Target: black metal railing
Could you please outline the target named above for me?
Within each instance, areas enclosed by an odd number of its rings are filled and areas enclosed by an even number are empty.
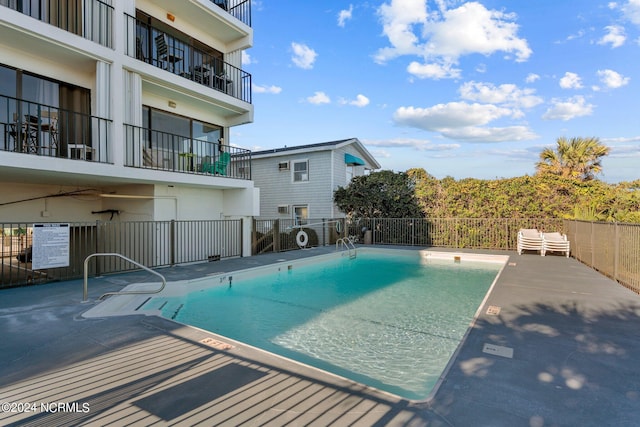
[[[209,0],[242,22],[251,27],[251,0]]]
[[[118,253],[151,268],[237,257],[242,256],[243,225],[241,219],[227,220],[167,221],[133,221],[125,222],[117,221],[75,222],[69,223],[69,266],[36,270],[32,268],[33,223],[0,223],[0,288],[82,278],[84,273],[84,261],[87,256],[96,253]],[[91,276],[133,270],[138,267],[122,259],[116,258],[102,258],[92,260],[88,265]]]
[[[68,1],[50,0],[28,1],[0,0],[0,5],[7,7],[39,20],[107,47],[112,48],[113,38],[113,7],[101,0]]]
[[[247,180],[251,180],[251,151],[227,145],[149,129],[141,127],[125,124],[125,166],[193,174],[217,176]]]
[[[169,34],[142,21],[130,15],[126,15],[127,42],[126,51],[127,55],[195,82],[249,103],[252,103],[251,74],[222,60],[222,55],[204,51],[175,35]]]
[[[106,163],[111,162],[109,149],[111,120],[105,119],[74,111],[44,104],[27,101],[11,97],[0,96],[0,150],[50,157],[57,157],[83,160]]]

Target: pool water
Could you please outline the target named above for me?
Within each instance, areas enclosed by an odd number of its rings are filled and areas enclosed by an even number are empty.
[[[280,269],[263,276],[243,279],[239,276],[212,278],[210,287],[176,297],[157,297],[145,305],[144,310],[160,309],[163,316],[186,324],[193,325],[406,398],[419,400],[427,398],[465,334],[476,312],[502,265],[493,263],[426,261],[415,251],[408,251],[411,255],[397,255],[358,253],[357,258],[340,257],[308,265],[283,265]]]

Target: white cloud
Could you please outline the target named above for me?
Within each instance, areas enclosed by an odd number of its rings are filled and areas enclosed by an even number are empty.
[[[304,69],[309,69],[313,68],[313,65],[318,54],[312,49],[306,45],[294,42],[290,45],[293,51],[292,62],[298,67]]]
[[[581,79],[576,73],[566,72],[564,76],[560,79],[559,84],[561,88],[566,89],[579,89],[583,87]]]
[[[423,139],[405,138],[391,138],[393,139],[381,140],[363,140],[363,143],[368,147],[403,148],[411,148],[420,151],[448,151],[460,148],[460,144],[455,143],[447,144],[435,144],[428,140]]]
[[[489,123],[500,118],[509,116],[516,117],[520,115],[520,111],[488,104],[457,102],[452,102],[447,104],[440,104],[427,108],[404,107],[398,108],[394,114],[393,119],[397,125],[414,127],[425,130],[438,132],[446,138],[462,140],[469,142],[496,142],[529,140],[537,138],[537,135],[525,126],[491,127],[484,127]]]
[[[583,96],[576,96],[565,100],[557,99],[552,99],[550,108],[545,113],[542,118],[546,120],[561,120],[566,121],[578,117],[591,115],[593,111],[594,105],[592,104],[588,104],[586,100]]]
[[[376,150],[370,150],[371,154],[373,154],[376,159],[385,158],[390,158],[392,157],[390,153],[388,151],[380,149]]]
[[[313,96],[306,98],[307,102],[318,105],[323,104],[329,104],[331,101],[328,95],[321,91],[316,91]]]
[[[449,1],[441,0],[437,2],[440,12],[427,13],[426,0],[391,0],[390,4],[385,2],[378,10],[383,26],[383,33],[388,39],[391,46],[379,50],[374,57],[376,62],[383,63],[398,56],[407,55],[418,56],[423,59],[424,65],[414,61],[410,64],[408,71],[420,78],[456,78],[461,71],[454,68],[461,56],[473,54],[490,55],[500,51],[515,55],[515,60],[519,62],[526,61],[531,54],[527,41],[517,37],[518,25],[514,24],[515,15],[488,9],[478,2],[468,2],[455,9],[447,9]]]
[[[248,65],[254,63],[255,63],[250,56],[246,51],[242,51],[241,61],[242,65]]]
[[[460,140],[464,140],[468,142],[500,142],[517,141],[532,140],[538,138],[538,135],[533,132],[528,128],[524,126],[498,127],[481,127],[471,126],[458,129],[448,129],[443,131],[442,134],[449,138]]]
[[[253,83],[252,88],[252,89],[254,93],[260,93],[277,94],[281,93],[282,89],[281,87],[275,86],[274,85],[268,86],[262,86],[254,84]]]
[[[389,40],[392,47],[381,49],[376,56],[377,62],[384,62],[388,60],[401,55],[412,54],[416,55],[420,53],[420,49],[418,45],[419,39],[413,31],[416,24],[425,24],[427,20],[426,0],[391,0],[390,4],[385,3],[380,6],[378,13],[381,19],[383,26],[383,33]]]
[[[463,84],[459,89],[462,98],[466,100],[494,104],[502,104],[505,106],[520,108],[531,108],[542,103],[543,99],[535,94],[535,89],[521,89],[513,84],[504,84],[497,86],[490,83],[484,83],[471,81]]]
[[[370,100],[365,96],[361,94],[358,94],[355,100],[350,100],[342,99],[341,98],[340,103],[344,105],[350,105],[358,107],[363,107],[367,106],[370,102]]]
[[[434,63],[428,64],[421,64],[415,61],[412,61],[407,68],[408,72],[418,78],[423,79],[427,78],[437,80],[444,78],[459,78],[461,75],[461,70],[451,68],[451,64],[438,64]]]
[[[427,108],[403,107],[398,108],[394,114],[393,119],[397,124],[414,127],[431,131],[441,131],[445,129],[456,128],[471,126],[483,125],[501,117],[513,115],[512,109],[503,108],[492,105],[475,103],[471,104],[464,102],[451,102],[446,104],[438,104],[432,107]]]
[[[338,26],[343,27],[345,26],[346,21],[351,19],[352,18],[353,6],[351,3],[348,10],[341,10],[338,15]]]
[[[612,48],[616,48],[621,46],[625,43],[626,39],[624,28],[620,26],[616,25],[606,26],[605,29],[607,32],[597,43],[603,45],[610,44]]]
[[[640,25],[640,0],[628,0],[621,8],[626,18],[631,22],[636,25]]]
[[[540,77],[539,75],[534,73],[529,73],[525,79],[526,84],[527,83],[532,83],[540,79]]]
[[[482,4],[475,2],[469,2],[456,9],[446,11],[443,15],[443,20],[429,23],[425,30],[431,36],[426,48],[426,53],[456,59],[463,55],[477,53],[489,55],[501,50],[515,54],[518,62],[527,60],[532,53],[525,40],[515,37],[519,26],[509,21],[515,19],[514,15],[498,11],[487,10]]]
[[[598,70],[597,75],[599,76],[602,83],[609,88],[616,89],[614,88],[619,88],[628,84],[630,80],[630,77],[625,77],[615,71],[608,69],[603,70]]]

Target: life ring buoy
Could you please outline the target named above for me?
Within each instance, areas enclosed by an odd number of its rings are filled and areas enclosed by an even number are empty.
[[[305,231],[301,230],[297,233],[296,237],[296,241],[299,247],[305,247],[307,244],[309,239],[307,234]]]
[[[338,234],[340,234],[342,231],[342,223],[341,221],[337,221],[335,224],[335,229]]]

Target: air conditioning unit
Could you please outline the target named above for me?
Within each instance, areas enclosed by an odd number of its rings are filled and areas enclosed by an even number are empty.
[[[289,170],[289,162],[287,161],[285,162],[279,162],[278,165],[278,170],[280,171],[284,171]]]
[[[287,205],[279,205],[278,208],[278,213],[281,214],[288,214],[289,212],[289,206]]]

